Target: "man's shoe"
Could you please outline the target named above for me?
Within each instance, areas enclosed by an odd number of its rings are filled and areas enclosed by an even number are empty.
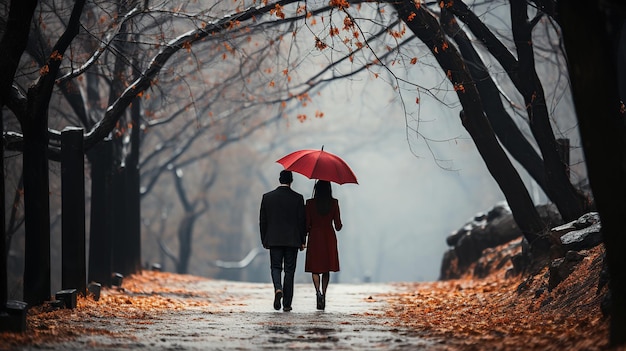
[[[283,309],[284,312],[288,312],[292,310],[292,307],[288,306],[285,306]]]
[[[281,290],[277,290],[275,293],[275,297],[273,306],[275,310],[280,310],[281,306],[281,300],[283,296],[283,294]]]

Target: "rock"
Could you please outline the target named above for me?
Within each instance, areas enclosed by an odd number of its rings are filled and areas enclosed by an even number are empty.
[[[564,258],[559,258],[552,261],[550,265],[549,270],[548,290],[551,291],[561,282],[567,278],[574,270],[575,266],[584,259],[584,256],[575,251],[568,251]]]
[[[455,279],[460,277],[459,272],[456,266],[456,262],[458,262],[455,251],[451,249],[445,252],[443,258],[442,264],[441,266],[439,280]]]
[[[577,229],[590,227],[592,225],[598,223],[600,223],[600,218],[598,213],[596,212],[591,212],[583,215],[577,220],[571,223]]]
[[[602,242],[601,227],[601,223],[595,223],[588,227],[582,229],[571,231],[560,237],[560,243],[564,250],[569,251],[573,250],[578,251],[595,247]]]
[[[563,257],[566,252],[571,251],[578,251],[595,247],[602,242],[601,229],[601,224],[599,216],[597,212],[590,212],[582,216],[578,219],[551,229],[550,232],[551,243],[552,243],[551,253],[554,258]]]
[[[478,262],[482,256],[485,249],[494,248],[512,241],[521,237],[522,233],[518,227],[506,202],[501,202],[485,213],[478,213],[459,229],[448,236],[446,241],[454,255],[449,252],[445,254],[440,272],[440,279],[453,279],[461,276],[467,272],[471,265]],[[561,219],[555,206],[551,204],[537,206],[537,210],[543,220],[551,225],[559,223]],[[478,276],[487,276],[494,267],[500,267],[513,260],[513,254],[505,258],[506,262],[482,262],[476,265],[473,273]],[[513,261],[514,268],[509,274],[516,275],[523,271],[528,264],[526,258],[521,257],[516,260],[517,267]]]

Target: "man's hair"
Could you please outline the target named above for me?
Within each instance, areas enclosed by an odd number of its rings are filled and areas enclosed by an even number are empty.
[[[291,171],[284,170],[280,172],[279,180],[280,184],[291,184],[293,181],[293,176]]]

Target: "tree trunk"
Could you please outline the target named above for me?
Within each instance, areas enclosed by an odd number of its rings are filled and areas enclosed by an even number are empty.
[[[570,165],[565,165],[559,156],[559,151],[549,119],[548,108],[542,86],[535,69],[532,39],[532,30],[534,25],[528,21],[526,0],[511,0],[511,16],[513,35],[518,54],[519,70],[518,74],[519,82],[516,86],[524,98],[529,120],[529,124],[533,135],[538,144],[543,156],[546,179],[550,194],[564,221],[568,222],[578,219],[586,210],[586,200],[572,185],[567,175],[567,169]]]
[[[413,1],[406,1],[393,4],[398,11],[400,17],[415,34],[431,51],[455,88],[458,97],[464,110],[460,112],[462,123],[472,138],[489,171],[501,189],[511,209],[515,220],[528,242],[534,245],[536,240],[540,238],[545,226],[538,213],[522,180],[498,142],[488,121],[483,113],[482,104],[477,89],[458,52],[445,38],[442,30],[436,19],[422,6],[417,7]]]
[[[566,172],[568,165],[563,164],[555,151],[556,145],[545,107],[545,100],[540,82],[536,75],[532,54],[532,42],[525,43],[521,39],[518,48],[521,52],[524,68],[520,67],[520,63],[507,48],[466,5],[463,1],[456,1],[446,0],[445,7],[454,13],[459,19],[465,23],[477,39],[483,43],[490,53],[502,66],[513,83],[524,97],[527,103],[532,102],[529,107],[529,118],[531,122],[531,130],[541,150],[544,164],[544,178],[546,182],[545,193],[556,205],[563,218],[576,217],[576,213],[581,213],[587,207],[586,199],[573,188]],[[532,84],[522,83],[522,75]],[[524,15],[521,22],[530,26]],[[526,44],[529,46],[525,50],[522,46]],[[534,122],[544,116],[544,120]],[[546,129],[545,125],[546,121],[548,125]],[[535,83],[538,88],[534,88]],[[519,23],[515,26],[520,27]]]
[[[186,212],[179,226],[178,232],[179,246],[179,252],[177,264],[177,273],[184,274],[188,273],[188,266],[192,251],[192,242],[193,230],[196,217],[194,213]]]
[[[11,0],[9,14],[0,43],[0,121],[3,121],[2,110],[8,101],[11,87],[20,59],[27,45],[30,25],[38,1],[34,0]],[[8,295],[7,270],[7,251],[8,253],[5,219],[4,214],[5,214],[4,153],[4,142],[0,147],[0,172],[2,176],[0,184],[0,213],[2,213],[0,221],[0,310],[4,308],[6,304]],[[0,131],[2,136],[4,131],[3,125],[0,125]]]
[[[112,237],[112,268],[115,273],[120,273],[123,275],[130,275],[133,271],[130,256],[130,246],[129,229],[127,219],[128,204],[126,202],[126,175],[127,169],[124,167],[114,167],[112,179],[113,188],[112,195],[114,204],[112,214]]]
[[[626,130],[623,122],[626,117],[620,106],[616,47],[626,48],[623,17],[617,14],[615,7],[619,6],[616,1],[606,1],[601,7],[600,2],[592,2],[587,6],[579,6],[559,1],[558,6],[572,85],[572,89],[583,145],[591,188],[602,223],[602,230],[610,278],[611,301],[610,314],[610,344],[614,346],[626,344],[626,269],[626,237],[623,232],[623,220],[626,216]]]
[[[97,282],[107,287],[111,287],[112,267],[111,263],[112,255],[112,213],[113,208],[112,195],[113,190],[112,185],[112,143],[109,141],[104,141],[94,146],[87,154],[91,165],[91,194],[89,256],[89,269],[88,276],[89,281]]]
[[[8,238],[6,230],[5,217],[5,186],[4,181],[5,177],[4,168],[4,143],[1,143],[0,148],[0,168],[1,181],[0,182],[0,202],[0,246],[0,311],[4,309],[6,305],[8,294],[8,282],[7,271],[8,265],[7,261],[8,255]],[[0,121],[3,121],[2,105],[0,107]],[[4,130],[3,123],[0,123],[0,136]]]
[[[454,39],[465,62],[470,64],[466,65],[473,79],[480,94],[485,113],[498,139],[507,150],[522,166],[541,188],[550,198],[550,190],[547,186],[545,179],[545,172],[542,160],[533,147],[523,135],[504,107],[500,95],[500,91],[492,79],[484,63],[472,45],[470,40],[449,11],[445,7],[442,8],[440,21],[446,34]]]

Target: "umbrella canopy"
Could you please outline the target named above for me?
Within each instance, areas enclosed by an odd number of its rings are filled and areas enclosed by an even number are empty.
[[[297,172],[311,179],[325,180],[337,183],[337,184],[352,183],[358,184],[356,176],[346,162],[336,155],[327,152],[322,149],[320,150],[301,150],[293,152],[276,161],[278,163],[282,164],[286,170]]]

